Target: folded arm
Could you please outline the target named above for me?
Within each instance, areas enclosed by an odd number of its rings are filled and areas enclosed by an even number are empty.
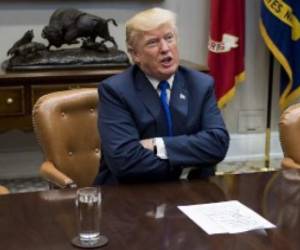
[[[169,161],[172,166],[178,166],[176,165],[187,166],[216,165],[219,162],[224,159],[228,149],[229,143],[229,136],[216,102],[213,89],[213,84],[207,92],[205,98],[201,107],[197,107],[201,109],[200,130],[192,134],[181,135],[172,137],[163,137]]]

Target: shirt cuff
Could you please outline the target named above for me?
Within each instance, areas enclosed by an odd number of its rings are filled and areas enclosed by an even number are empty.
[[[167,153],[164,141],[163,140],[161,137],[157,137],[155,138],[155,142],[157,149],[157,154],[156,152],[157,157],[161,158],[162,159],[168,159]]]

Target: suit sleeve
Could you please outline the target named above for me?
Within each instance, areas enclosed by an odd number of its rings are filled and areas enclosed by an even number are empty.
[[[156,180],[166,180],[174,177],[174,175],[178,175],[178,170],[171,166],[167,160],[161,160],[151,151],[143,147],[140,143],[139,133],[134,120],[124,98],[114,89],[108,84],[104,82],[100,84],[98,91],[99,91],[100,102],[98,123],[104,159],[113,174],[117,177],[119,181],[129,181],[133,180],[137,181]]]
[[[215,165],[222,160],[223,160],[227,152],[229,143],[229,136],[222,117],[216,102],[214,92],[213,85],[211,82],[206,92],[204,100],[199,108],[201,109],[201,114],[199,127],[200,129],[196,133],[187,135],[188,134],[171,137],[163,137],[165,144],[169,161],[172,166],[182,165],[183,166],[200,166]]]

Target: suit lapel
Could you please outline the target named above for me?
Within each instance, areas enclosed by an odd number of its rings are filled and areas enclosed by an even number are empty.
[[[187,131],[186,130],[187,119],[188,111],[188,106],[189,94],[183,77],[180,73],[178,70],[175,76],[171,93],[170,103],[170,107],[172,115],[173,125],[173,129],[174,135],[182,134]]]
[[[160,100],[157,92],[153,87],[152,85],[143,73],[139,70],[138,69],[136,76],[136,82],[135,80],[138,96],[139,94],[140,99],[144,104],[146,108],[153,117],[156,122],[157,136],[162,136],[167,134],[167,129],[165,120],[162,108],[161,107]]]

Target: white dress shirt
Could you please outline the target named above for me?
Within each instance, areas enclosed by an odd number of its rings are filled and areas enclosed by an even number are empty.
[[[155,143],[157,148],[157,152],[156,154],[159,158],[164,159],[168,159],[168,158],[164,141],[163,142],[163,138],[159,137],[157,137],[153,139],[155,139]],[[148,79],[154,88],[157,92],[160,97],[160,91],[158,88],[159,83],[160,81],[149,76],[147,76]],[[167,96],[168,102],[170,101],[170,97],[174,79],[174,75],[173,75],[166,81],[169,83],[170,87],[171,88],[167,89]]]

